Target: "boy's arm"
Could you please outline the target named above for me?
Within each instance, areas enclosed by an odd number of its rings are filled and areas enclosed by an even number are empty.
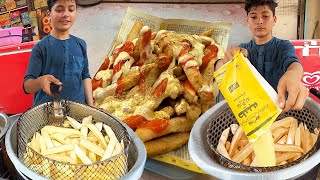
[[[44,75],[42,76],[41,76],[36,79],[27,79],[24,83],[24,90],[28,93],[35,93],[42,89],[46,94],[51,95],[50,86],[51,83],[53,83],[61,87],[62,83],[52,75]]]
[[[83,78],[84,90],[86,101],[86,103],[90,106],[94,106],[93,101],[92,85],[91,78],[85,78],[84,80]]]
[[[303,108],[306,99],[308,95],[308,91],[306,87],[302,84],[301,80],[303,76],[303,69],[302,65],[298,62],[293,62],[287,69],[287,70],[284,74],[280,79],[277,87],[278,93],[279,105],[283,110],[285,112],[289,110],[298,110]],[[286,95],[288,92],[288,98],[286,101]]]

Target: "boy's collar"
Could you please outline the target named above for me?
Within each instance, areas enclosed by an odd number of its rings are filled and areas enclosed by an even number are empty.
[[[265,45],[272,41],[274,38],[274,36],[272,36],[271,39],[268,40],[268,41],[261,43],[258,44],[254,38],[253,41],[255,44],[256,45]]]

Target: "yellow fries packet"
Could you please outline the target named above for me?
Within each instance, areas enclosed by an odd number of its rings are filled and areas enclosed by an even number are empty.
[[[272,124],[281,112],[281,109],[276,105],[277,97],[277,93],[272,87],[260,74],[246,58],[238,51],[234,56],[232,60],[227,63],[214,73],[214,76],[218,84],[220,90],[227,102],[243,130],[247,136],[250,142],[254,142],[269,129]]]

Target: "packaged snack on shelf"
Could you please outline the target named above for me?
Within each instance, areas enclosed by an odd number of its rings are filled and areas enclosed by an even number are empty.
[[[27,0],[15,0],[16,2],[16,4],[17,8],[26,6],[27,4]]]
[[[31,26],[38,26],[37,14],[36,11],[30,11],[29,13],[31,24]]]
[[[0,21],[8,20],[9,18],[9,13],[5,13],[5,14],[0,15]]]
[[[23,12],[25,13],[21,13],[21,18],[23,26],[26,26],[31,25],[30,16],[29,17],[29,12]]]
[[[6,28],[11,27],[10,19],[6,19],[8,20],[0,21],[0,26],[2,29]]]
[[[14,27],[23,26],[21,22],[13,24],[11,24],[11,27]]]
[[[13,0],[6,0],[6,5],[5,3],[6,8],[8,11],[16,8],[16,2]]]
[[[22,22],[21,21],[20,14],[22,14],[18,11],[15,11],[10,13],[10,17],[11,25],[14,24]]]
[[[6,8],[6,0],[0,0],[0,12],[6,12],[7,11]]]
[[[34,1],[34,5],[35,9],[37,9],[48,6],[47,3],[47,1],[45,0],[36,0]]]

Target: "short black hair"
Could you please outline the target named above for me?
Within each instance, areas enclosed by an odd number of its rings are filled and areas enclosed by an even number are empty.
[[[54,6],[57,1],[58,0],[47,0],[47,3],[49,11],[51,11],[53,6]],[[76,2],[76,0],[69,0],[72,1]]]
[[[274,17],[275,13],[275,9],[278,5],[278,3],[274,0],[246,0],[245,3],[245,7],[244,9],[246,10],[247,14],[248,15],[251,9],[254,7],[257,8],[255,7],[267,5],[269,7],[273,14]]]

